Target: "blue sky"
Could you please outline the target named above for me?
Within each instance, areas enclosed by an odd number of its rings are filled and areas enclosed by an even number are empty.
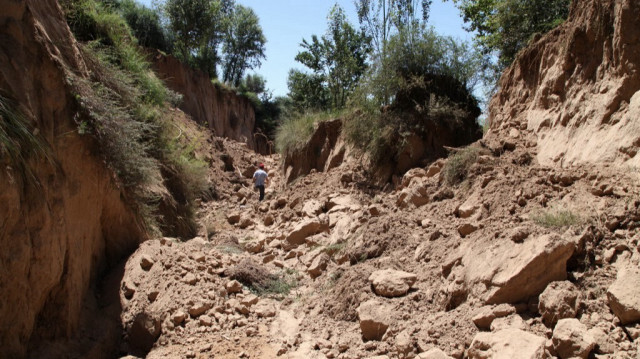
[[[344,8],[350,17],[352,24],[358,25],[354,4],[352,0],[236,0],[237,3],[250,7],[255,11],[258,16],[266,38],[266,58],[261,67],[253,71],[266,78],[268,88],[273,91],[275,96],[286,95],[288,91],[286,83],[288,72],[291,68],[304,68],[294,60],[295,56],[300,49],[299,45],[303,39],[310,39],[312,34],[323,35],[326,29],[327,17],[330,9],[336,2]],[[463,22],[458,11],[450,1],[434,0],[431,8],[430,23],[440,34],[453,36],[460,39],[470,40],[472,36],[463,29]],[[141,3],[151,7],[152,0],[138,0]]]

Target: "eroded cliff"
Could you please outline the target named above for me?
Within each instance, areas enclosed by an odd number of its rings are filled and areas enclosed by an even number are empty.
[[[77,111],[73,93],[66,83],[68,75],[87,76],[87,68],[56,0],[1,0],[0,5],[0,86],[5,96],[17,103],[14,111],[22,113],[31,123],[32,129],[50,149],[52,165],[39,158],[32,159],[28,165],[34,170],[35,180],[30,183],[3,157],[0,175],[0,290],[2,297],[0,304],[0,344],[2,357],[23,357],[30,342],[71,337],[81,321],[83,303],[90,292],[90,288],[104,269],[135,249],[143,237],[137,218],[124,201],[125,195],[114,183],[112,174],[97,154],[96,143],[88,136],[80,136],[73,118]]]
[[[532,44],[520,53],[514,63],[501,77],[499,91],[490,104],[491,131],[487,137],[492,140],[503,141],[527,137],[530,147],[536,147],[538,160],[545,165],[556,164],[564,166],[581,163],[608,163],[633,166],[640,166],[640,158],[637,154],[640,147],[640,71],[640,31],[637,25],[640,21],[640,3],[633,0],[583,0],[573,2],[569,18],[565,23],[544,36],[532,39]]]
[[[153,55],[153,68],[171,89],[183,95],[180,107],[183,111],[191,116],[198,123],[207,125],[217,136],[224,137],[245,143],[251,149],[258,150],[258,143],[264,142],[254,138],[255,126],[255,113],[252,104],[246,97],[238,96],[233,92],[222,89],[214,85],[208,75],[201,71],[192,69],[172,56],[166,56],[156,51]]]

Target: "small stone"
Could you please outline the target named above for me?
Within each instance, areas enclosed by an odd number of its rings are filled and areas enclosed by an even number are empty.
[[[194,318],[199,316],[203,314],[211,308],[211,307],[208,303],[200,302],[196,302],[188,309],[188,313]]]
[[[466,223],[459,226],[458,229],[459,234],[463,237],[465,237],[471,234],[480,228],[477,224]]]
[[[393,270],[387,269],[389,270],[379,270],[372,273],[368,279],[371,283],[376,294],[386,297],[397,297],[405,295],[416,281],[418,277],[414,274],[402,271]]]
[[[188,273],[184,276],[183,281],[186,283],[190,285],[195,285],[197,281],[197,277],[192,273]]]
[[[242,285],[239,281],[235,280],[230,280],[225,286],[225,288],[229,294],[241,293],[242,291]]]
[[[245,306],[249,307],[253,305],[258,303],[259,299],[256,295],[252,294],[249,294],[240,300],[240,303]]]
[[[322,254],[316,257],[312,262],[308,268],[307,271],[312,278],[315,278],[321,275],[325,270],[330,260],[330,258],[326,253],[322,253]]]
[[[204,253],[200,252],[195,252],[194,254],[193,252],[192,258],[197,262],[202,263],[206,261],[206,257]]]
[[[171,319],[174,325],[179,325],[183,323],[187,316],[187,314],[180,310],[176,312],[171,316]]]
[[[241,214],[237,212],[232,212],[227,215],[227,220],[229,224],[233,225],[239,223],[241,216]]]
[[[214,321],[211,317],[210,317],[207,315],[203,315],[199,317],[199,324],[202,326],[211,327]]]
[[[140,263],[141,268],[146,271],[149,271],[154,264],[155,262],[151,256],[145,254],[141,256]]]

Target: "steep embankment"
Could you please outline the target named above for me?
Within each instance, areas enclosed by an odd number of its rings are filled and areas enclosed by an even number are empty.
[[[640,147],[640,71],[640,32],[637,25],[640,21],[640,2],[633,0],[594,0],[590,1],[574,1],[569,18],[564,24],[542,37],[534,40],[531,45],[521,52],[514,63],[503,75],[500,82],[500,91],[492,100],[490,106],[491,131],[488,138],[492,140],[512,142],[523,135],[530,141],[528,145],[536,148],[538,160],[545,165],[556,164],[563,166],[580,163],[610,163],[618,165],[640,166],[640,158],[637,154]]]
[[[95,142],[88,136],[80,137],[73,119],[77,111],[72,91],[64,84],[71,70],[76,76],[87,77],[86,67],[56,0],[31,0],[23,1],[1,0],[0,5],[0,87],[7,97],[14,99],[19,106],[16,110],[25,114],[50,150],[55,165],[46,164],[42,159],[33,159],[29,164],[35,171],[37,185],[27,183],[16,168],[4,162],[0,174],[0,219],[0,290],[2,297],[0,304],[0,345],[3,357],[22,357],[30,341],[71,337],[81,320],[82,306],[92,283],[103,269],[134,249],[143,237],[138,225],[137,217],[124,202],[122,191],[114,185],[112,174],[98,156]]]
[[[203,124],[207,124],[216,136],[224,137],[245,143],[251,149],[262,152],[267,148],[264,136],[255,134],[255,113],[252,105],[248,98],[237,95],[233,92],[214,85],[208,75],[201,71],[192,69],[172,56],[167,56],[155,51],[153,55],[153,68],[171,89],[183,95],[180,108],[197,122]]]

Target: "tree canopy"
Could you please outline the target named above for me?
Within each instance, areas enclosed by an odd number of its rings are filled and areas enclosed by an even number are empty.
[[[336,109],[344,106],[350,93],[352,93],[365,70],[367,57],[371,50],[369,38],[361,31],[356,30],[348,21],[344,10],[337,4],[331,9],[328,19],[328,28],[325,34],[320,38],[316,35],[312,36],[310,41],[304,39],[300,45],[302,49],[296,56],[295,60],[308,68],[308,72],[297,70],[290,70],[288,81],[290,96],[297,107],[303,108],[326,109]]]
[[[526,46],[534,34],[542,34],[552,29],[562,22],[568,15],[571,0],[452,0],[460,10],[468,26],[467,31],[476,31],[475,41],[482,51],[486,58],[485,69],[491,72],[494,79],[513,61],[519,50]]]

